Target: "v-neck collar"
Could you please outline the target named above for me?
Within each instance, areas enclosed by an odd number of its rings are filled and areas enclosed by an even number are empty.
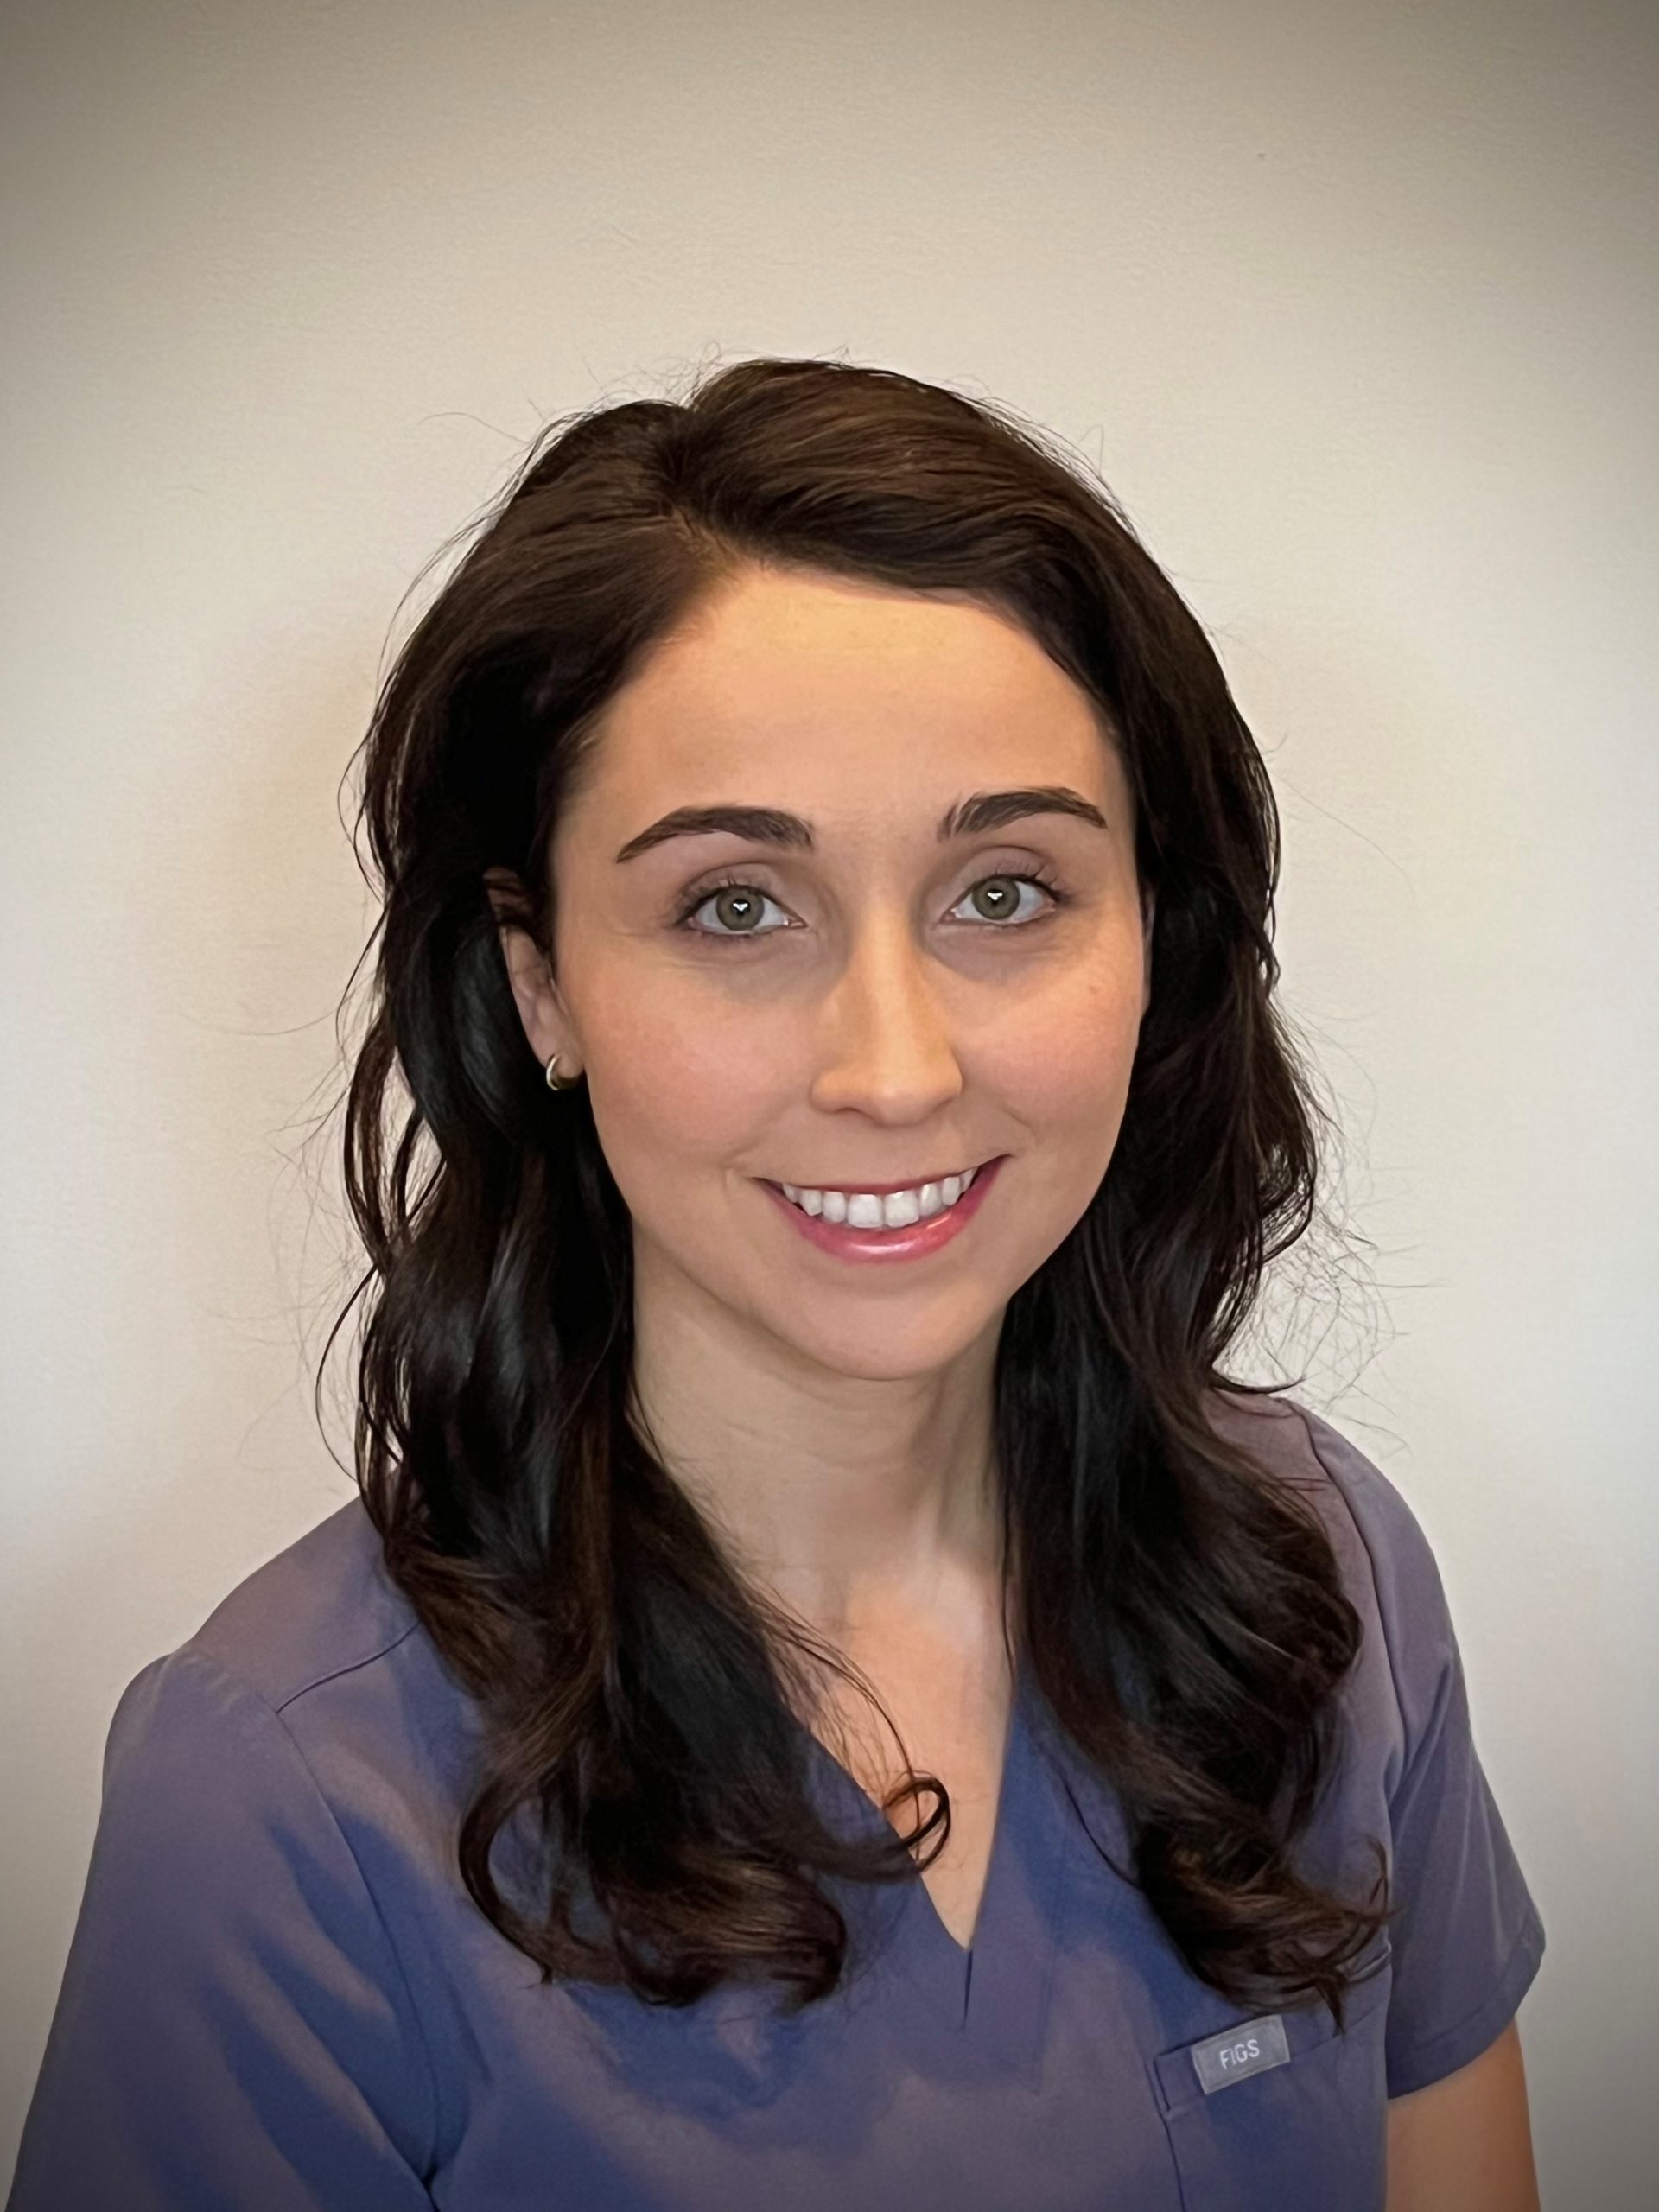
[[[867,1922],[883,1905],[885,1965],[902,2000],[918,2012],[924,2026],[964,2038],[1016,2074],[1033,2073],[1040,2063],[1057,1950],[1065,1833],[1057,1795],[1058,1782],[1037,1749],[1031,1688],[1023,1666],[1017,1665],[988,1863],[970,1947],[961,1946],[945,1927],[918,1870],[892,1893],[874,1885],[838,1884],[837,1893]],[[833,1800],[857,1833],[893,1834],[888,1817],[822,1741],[809,1731],[810,1752]]]

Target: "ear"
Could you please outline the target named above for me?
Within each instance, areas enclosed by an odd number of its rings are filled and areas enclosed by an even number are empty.
[[[543,1066],[555,1052],[561,1056],[560,1077],[569,1078],[581,1071],[582,1057],[572,1023],[552,976],[547,957],[528,924],[529,907],[523,885],[509,870],[494,868],[486,871],[486,890],[497,920],[498,934],[509,982],[529,1046]]]

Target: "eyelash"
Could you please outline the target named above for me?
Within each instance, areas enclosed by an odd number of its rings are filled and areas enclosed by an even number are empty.
[[[707,930],[693,926],[690,917],[721,892],[728,888],[751,891],[764,898],[771,896],[741,874],[729,874],[700,887],[680,906],[675,925],[690,934],[719,942],[739,943],[784,933],[773,929],[750,932]],[[969,893],[983,882],[997,880],[1034,884],[1047,893],[1052,903],[1050,912],[1071,904],[1071,894],[1062,890],[1053,878],[1039,868],[1019,871],[995,871],[969,887]],[[1018,923],[986,923],[983,926],[1004,934],[1027,928],[1045,917],[1037,916]]]

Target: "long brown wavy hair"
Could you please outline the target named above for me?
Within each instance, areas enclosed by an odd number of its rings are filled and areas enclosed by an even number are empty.
[[[868,1686],[736,1567],[632,1417],[632,1224],[599,1143],[585,1085],[553,1094],[528,1047],[509,983],[489,885],[551,954],[551,833],[616,690],[704,596],[746,564],[784,565],[898,588],[963,590],[1019,622],[1103,709],[1136,796],[1141,883],[1155,891],[1151,992],[1116,1152],[1089,1210],[1006,1309],[995,1365],[995,1444],[1024,1665],[1055,1719],[1122,1802],[1135,1881],[1194,1974],[1243,2006],[1321,1998],[1341,2025],[1345,1972],[1391,1913],[1311,1883],[1295,1857],[1337,1751],[1336,1690],[1357,1654],[1361,1627],[1316,1512],[1217,1431],[1213,1408],[1222,1361],[1254,1308],[1267,1263],[1301,1238],[1315,1212],[1319,1109],[1274,1003],[1278,819],[1265,769],[1204,632],[1100,482],[1056,442],[1000,407],[895,372],[819,359],[753,359],[703,376],[683,400],[636,399],[563,419],[540,439],[395,659],[365,738],[363,810],[382,906],[369,1018],[346,1097],[345,1182],[370,1263],[334,1331],[365,1294],[354,1434],[357,1478],[392,1575],[481,1715],[476,1786],[456,1835],[458,1872],[485,1916],[544,1971],[684,2005],[725,1980],[774,1980],[791,2009],[826,1995],[849,1967],[849,1925],[823,1882],[916,1879],[914,1847],[948,1837],[949,1794],[915,1773],[891,1799],[931,1790],[933,1811],[906,1835],[845,1835],[813,1806],[801,1713],[824,1669]],[[492,1858],[514,1834],[531,1847],[516,1899]]]

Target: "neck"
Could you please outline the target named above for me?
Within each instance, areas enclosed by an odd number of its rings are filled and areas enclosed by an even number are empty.
[[[997,1331],[989,1332],[943,1369],[902,1377],[869,1377],[832,1371],[803,1358],[792,1347],[742,1327],[727,1308],[691,1298],[652,1298],[649,1278],[637,1274],[633,1400],[641,1433],[707,1516],[740,1569],[815,1628],[841,1639],[906,1611],[949,1610],[1001,1581],[1001,1524],[995,1456],[993,1382]]]

